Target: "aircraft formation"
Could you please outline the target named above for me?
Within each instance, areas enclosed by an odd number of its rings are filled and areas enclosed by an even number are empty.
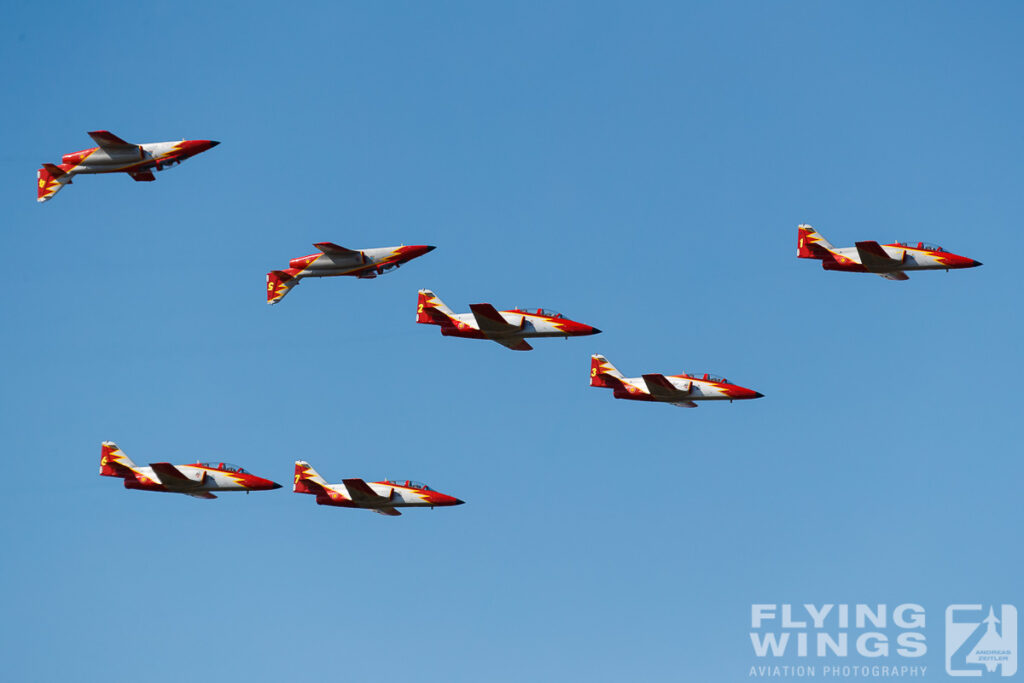
[[[532,351],[528,338],[591,336],[602,330],[543,308],[514,308],[500,311],[489,303],[470,304],[470,313],[456,313],[429,289],[418,291],[416,323],[440,326],[440,335],[493,341],[515,351]],[[39,203],[52,199],[75,175],[124,172],[137,181],[155,181],[153,172],[167,169],[220,143],[208,140],[131,144],[107,131],[88,132],[98,146],[62,156],[62,164],[44,164],[37,173]],[[980,266],[980,262],[927,243],[858,241],[854,247],[836,248],[809,225],[798,225],[798,258],[820,260],[825,270],[876,274],[890,280],[908,280],[907,271],[964,269]],[[163,462],[138,467],[111,441],[101,445],[100,475],[121,478],[128,489],[177,493],[204,499],[216,498],[213,492],[274,490],[281,485],[224,462],[197,462],[179,465]],[[591,355],[590,387],[610,389],[615,399],[662,403],[693,409],[702,401],[732,401],[762,398],[763,394],[709,373],[647,374],[631,378],[624,377],[602,354]],[[328,241],[313,244],[319,252],[289,260],[289,268],[267,272],[267,304],[277,304],[303,279],[346,276],[371,280],[433,250],[435,246],[419,245],[349,249]],[[366,509],[388,516],[400,516],[399,507],[444,507],[461,505],[464,501],[410,480],[383,480],[370,483],[355,477],[330,485],[306,461],[295,461],[293,492],[314,495],[318,505]]]

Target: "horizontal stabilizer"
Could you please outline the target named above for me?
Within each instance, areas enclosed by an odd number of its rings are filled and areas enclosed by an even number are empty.
[[[101,148],[110,149],[137,148],[138,146],[128,142],[109,132],[104,130],[87,132],[88,134]]]
[[[380,505],[382,503],[387,503],[389,499],[379,495],[369,487],[365,481],[357,478],[342,480],[352,501],[358,504],[368,506]]]
[[[620,377],[607,373],[602,372],[595,375],[595,378],[603,381],[603,384],[598,384],[594,386],[608,386],[613,388],[617,391],[628,392],[627,388]]]
[[[653,373],[642,375],[648,390],[652,397],[661,400],[678,400],[690,394],[689,387],[685,391],[679,389],[674,385],[662,374]]]
[[[351,250],[340,246],[330,242],[322,242],[318,243],[314,243],[314,247],[326,254],[337,255],[341,256],[348,255],[361,255],[362,251]]]
[[[898,259],[894,259],[888,255],[881,245],[874,241],[864,241],[855,243],[862,265],[870,272],[887,272],[895,270],[902,265],[902,261]]]
[[[372,510],[375,512],[383,515],[392,516],[401,516],[401,513],[393,507],[385,507],[383,508],[376,508]]]
[[[61,178],[67,174],[63,169],[56,165],[51,163],[43,163],[42,166],[50,175],[54,180]],[[66,182],[70,182],[69,178]]]
[[[162,485],[169,490],[181,492],[188,491],[198,488],[202,485],[202,481],[193,480],[184,475],[179,469],[170,463],[151,463],[150,466],[158,477]]]

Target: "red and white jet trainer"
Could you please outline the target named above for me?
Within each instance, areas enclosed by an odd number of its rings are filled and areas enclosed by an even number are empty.
[[[187,465],[173,465],[169,463],[152,463],[147,466],[137,466],[112,442],[102,442],[100,475],[124,478],[124,488],[179,493],[198,498],[213,499],[217,497],[210,491],[255,491],[281,488],[280,484],[251,474],[242,468],[227,463],[199,462]]]
[[[442,335],[476,339],[489,339],[513,350],[526,351],[533,349],[524,339],[535,337],[567,337],[598,334],[602,331],[592,326],[570,320],[559,313],[545,309],[516,309],[497,311],[490,303],[470,304],[471,313],[456,314],[449,308],[430,290],[419,290],[416,323],[440,325]]]
[[[913,246],[908,243],[896,242],[884,245],[874,241],[855,242],[855,247],[835,248],[809,225],[798,225],[798,258],[821,259],[823,269],[828,270],[875,273],[888,280],[906,280],[910,277],[903,271],[916,270],[944,270],[977,267],[983,264],[975,260],[948,252],[941,247],[920,242]]]
[[[763,394],[731,383],[724,379],[705,373],[700,377],[684,373],[679,375],[645,374],[637,378],[625,378],[603,355],[591,355],[590,387],[613,388],[615,398],[669,403],[676,406],[690,408],[698,407],[695,401],[708,400],[736,400],[760,398]]]
[[[154,171],[161,171],[172,167],[191,157],[220,144],[216,141],[204,140],[184,140],[176,142],[162,142],[139,144],[129,143],[108,131],[93,131],[88,133],[99,146],[64,155],[60,165],[46,163],[37,171],[38,185],[38,202],[44,202],[50,199],[66,185],[71,184],[73,175],[124,172],[137,181],[155,181]]]
[[[287,270],[270,271],[267,275],[267,304],[276,304],[304,277],[354,276],[363,279],[371,279],[435,249],[435,246],[421,245],[370,248],[361,250],[351,250],[329,242],[323,242],[312,245],[322,252],[292,259]]]
[[[427,485],[408,480],[393,481],[389,480],[368,483],[358,478],[346,479],[340,484],[327,484],[307,461],[295,461],[294,492],[316,495],[316,504],[344,507],[369,509],[380,514],[391,516],[401,516],[396,507],[429,507],[462,505],[464,501],[430,489]]]

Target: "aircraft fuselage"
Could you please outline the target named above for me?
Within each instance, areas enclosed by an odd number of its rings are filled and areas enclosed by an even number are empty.
[[[896,271],[931,270],[944,270],[973,267],[981,264],[972,259],[947,252],[893,243],[880,246],[888,257],[900,264],[890,269]],[[831,249],[833,260],[823,260],[822,265],[823,269],[853,272],[881,272],[864,265],[857,247],[845,247]]]
[[[511,328],[506,331],[498,330],[484,334],[477,325],[476,318],[472,313],[454,314],[450,317],[453,324],[440,326],[442,335],[479,339],[493,339],[523,337],[528,338],[555,337],[565,337],[599,333],[596,328],[564,318],[553,318],[517,311],[499,311],[500,315]]]
[[[135,171],[161,171],[174,166],[190,157],[216,146],[219,142],[203,140],[185,140],[174,142],[164,142],[148,143],[125,149],[106,149],[99,146],[63,155],[60,168],[70,174],[90,174]]]

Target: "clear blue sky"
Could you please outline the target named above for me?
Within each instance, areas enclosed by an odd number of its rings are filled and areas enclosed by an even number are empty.
[[[0,28],[5,137],[0,163],[5,288],[0,423],[7,455],[0,495],[3,603],[0,679],[181,681],[184,675],[269,682],[316,675],[327,679],[741,681],[754,661],[748,636],[751,602],[919,602],[929,610],[928,668],[942,670],[942,609],[951,602],[1022,603],[1021,410],[1022,9],[1017,3],[248,3],[47,3],[7,2]],[[413,322],[417,288],[432,288],[457,311],[474,302],[549,307],[605,330],[595,338],[539,341],[529,354],[441,335]],[[108,129],[133,142],[203,137],[223,144],[146,184],[122,176],[82,177],[46,205],[35,204],[35,168],[90,145],[89,130]],[[797,223],[810,222],[837,246],[864,239],[932,241],[985,263],[979,270],[914,274],[907,283],[826,271],[795,257]],[[135,462],[228,460],[287,485],[280,491],[207,500],[130,491],[97,474],[101,440],[115,439]],[[414,477],[468,502],[458,509],[412,510],[399,519],[321,506],[289,491],[294,459],[309,459],[328,479]],[[767,394],[759,401],[684,409],[622,401],[587,385],[590,353],[601,352],[628,374],[706,369]],[[317,240],[357,248],[423,242],[439,249],[378,281],[309,280],[275,308],[265,305],[264,273],[310,251]]]

